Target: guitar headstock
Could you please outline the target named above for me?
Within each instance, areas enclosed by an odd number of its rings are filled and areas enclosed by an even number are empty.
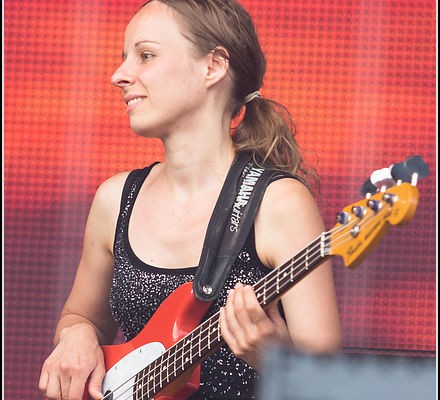
[[[380,241],[391,225],[403,225],[409,222],[413,216],[418,205],[419,192],[414,183],[414,174],[424,178],[430,171],[418,155],[405,160],[405,163],[393,164],[390,169],[398,165],[393,171],[404,168],[408,176],[413,176],[412,182],[408,183],[408,179],[401,179],[393,180],[394,186],[390,187],[392,174],[388,175],[382,170],[371,177],[363,186],[361,191],[367,198],[346,207],[337,214],[337,224],[327,234],[327,245],[328,255],[341,255],[347,268],[356,268],[367,256]],[[412,166],[419,162],[420,166],[416,171]]]

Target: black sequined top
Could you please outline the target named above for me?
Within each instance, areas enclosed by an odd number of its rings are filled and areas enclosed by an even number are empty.
[[[147,323],[160,304],[178,287],[185,283],[193,280],[196,268],[167,269],[155,267],[144,263],[135,255],[128,241],[128,224],[135,200],[144,181],[150,171],[148,167],[130,174],[135,179],[127,179],[122,196],[120,214],[117,223],[114,246],[114,273],[110,296],[110,306],[114,317],[127,341],[135,337]],[[255,399],[256,382],[258,378],[256,372],[240,359],[234,356],[227,346],[223,346],[202,363],[201,369],[200,388],[190,399]],[[216,300],[209,308],[204,320],[216,313],[225,304],[227,291],[234,287],[237,282],[253,285],[271,270],[263,265],[256,254],[253,228],[231,269],[224,288]]]

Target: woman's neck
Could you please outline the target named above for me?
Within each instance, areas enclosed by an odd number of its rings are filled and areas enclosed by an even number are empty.
[[[165,149],[165,162],[163,166],[163,178],[172,191],[189,194],[212,187],[217,187],[222,185],[232,163],[235,157],[235,151],[232,139],[229,134],[222,137],[213,135],[208,132],[197,135],[191,135],[190,140],[183,140],[183,138],[178,138],[172,143],[169,141],[164,141]]]
[[[164,177],[169,185],[176,190],[179,190],[191,192],[199,188],[208,186],[222,184],[235,156],[235,150],[231,136],[229,132],[230,121],[226,121],[220,126],[216,126],[205,124],[203,129],[193,129],[182,132],[176,132],[172,135],[168,135],[163,141],[165,150],[165,162],[163,166]]]

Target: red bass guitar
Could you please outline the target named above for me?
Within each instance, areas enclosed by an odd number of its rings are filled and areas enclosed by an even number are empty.
[[[190,282],[179,288],[166,299],[141,332],[131,342],[103,347],[107,372],[103,382],[103,400],[185,400],[199,387],[200,363],[224,343],[220,333],[218,312],[204,322],[199,324],[210,304],[196,299],[192,293],[192,283]],[[329,257],[337,255],[342,256],[346,267],[355,268],[379,242],[391,225],[402,225],[410,221],[416,209],[418,200],[418,189],[408,183],[403,183],[348,206],[338,214],[337,224],[330,230],[323,233],[287,262],[267,275],[253,287],[262,308],[275,301]],[[84,393],[84,400],[90,398]]]

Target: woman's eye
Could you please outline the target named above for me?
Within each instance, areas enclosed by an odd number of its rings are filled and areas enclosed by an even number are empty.
[[[144,60],[150,60],[155,56],[152,53],[148,52],[143,52],[145,53],[141,53],[141,59]]]

